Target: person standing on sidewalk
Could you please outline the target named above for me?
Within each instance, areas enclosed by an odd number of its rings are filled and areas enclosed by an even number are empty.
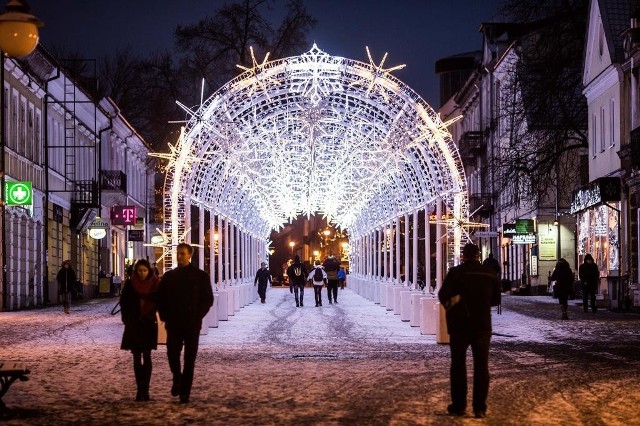
[[[192,386],[196,356],[198,351],[199,335],[203,319],[213,304],[214,299],[210,279],[207,273],[199,269],[190,262],[193,252],[192,245],[182,243],[177,245],[177,268],[169,271],[164,274],[160,282],[158,311],[167,331],[167,356],[173,379],[171,390],[171,396],[180,396],[180,403],[188,403]],[[184,345],[184,369],[181,368],[181,353]]]
[[[466,354],[468,346],[472,348],[474,370],[473,385],[473,410],[476,418],[482,418],[486,416],[489,381],[488,356],[492,329],[491,322],[491,306],[497,306],[500,300],[500,287],[495,271],[481,265],[478,259],[479,251],[478,246],[468,243],[463,248],[463,263],[450,269],[438,294],[439,301],[447,311],[446,318],[450,342],[451,359],[450,374],[451,397],[452,403],[446,408],[450,415],[461,416],[465,414],[467,402],[467,387]]]
[[[266,292],[267,286],[271,281],[271,275],[266,263],[267,262],[261,262],[261,267],[256,273],[254,281],[254,287],[257,282],[258,288],[258,293],[263,304],[266,303]]]
[[[325,283],[327,283],[327,275],[322,266],[319,260],[316,260],[314,269],[310,272],[307,278],[308,281],[312,282],[314,288],[315,302],[316,307],[322,306],[321,295],[321,291]]]
[[[304,306],[303,304],[304,288],[306,280],[307,275],[307,271],[305,265],[300,261],[300,257],[295,254],[294,261],[287,269],[287,274],[295,295],[296,307],[300,307]]]
[[[63,305],[64,314],[70,314],[70,305],[72,292],[77,280],[75,273],[71,267],[69,260],[65,260],[63,263],[61,268],[56,277],[58,284],[58,294],[59,300]]]
[[[593,313],[597,313],[596,298],[596,294],[600,275],[598,267],[591,254],[585,254],[584,261],[579,267],[579,278],[582,282],[583,308],[584,312],[588,312],[588,303],[590,297],[591,305],[591,309]]]
[[[551,276],[550,279],[555,282],[554,289],[554,295],[558,298],[562,313],[561,320],[568,320],[568,298],[573,289],[574,275],[568,262],[562,257],[557,263]]]
[[[152,370],[151,350],[157,350],[158,327],[156,318],[159,284],[159,279],[155,274],[148,260],[142,259],[135,264],[132,275],[125,283],[120,297],[121,317],[125,326],[120,349],[131,351],[133,356],[133,365],[137,388],[135,401],[149,401],[149,387]]]
[[[339,282],[338,277],[338,271],[340,268],[340,263],[331,253],[323,264],[324,271],[326,272],[327,278],[327,291],[329,303],[331,305],[334,301],[337,305],[338,285]]]
[[[337,274],[340,287],[340,289],[344,289],[346,280],[346,273],[344,268],[342,267],[340,267]]]

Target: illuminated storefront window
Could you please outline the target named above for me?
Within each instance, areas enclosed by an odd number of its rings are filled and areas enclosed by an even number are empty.
[[[620,202],[608,204],[603,204],[593,208],[585,210],[577,214],[577,221],[578,233],[577,237],[578,253],[578,261],[582,264],[585,254],[590,253],[594,257],[602,276],[610,275],[611,271],[618,271],[620,259],[619,252],[619,236],[618,227]]]

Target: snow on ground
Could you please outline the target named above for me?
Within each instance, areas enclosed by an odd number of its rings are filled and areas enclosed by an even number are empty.
[[[154,368],[150,403],[134,402],[135,388],[129,353],[119,349],[122,327],[119,317],[109,315],[116,299],[94,300],[74,305],[70,316],[63,314],[60,307],[0,313],[0,358],[28,363],[31,370],[30,381],[15,383],[3,399],[11,410],[4,420],[9,425],[96,424],[316,425],[370,424],[374,425],[463,424],[592,425],[640,424],[640,316],[600,310],[597,314],[583,313],[579,306],[570,306],[570,321],[561,321],[557,302],[546,296],[527,297],[503,296],[503,315],[494,314],[494,335],[490,358],[492,376],[488,418],[480,420],[471,417],[451,418],[444,413],[448,400],[449,346],[436,344],[434,336],[426,336],[393,313],[345,289],[339,292],[339,305],[326,305],[315,309],[312,289],[305,291],[305,307],[297,308],[287,288],[274,288],[269,290],[266,304],[252,303],[201,337],[191,404],[181,405],[169,395],[170,375],[163,346],[153,353]]]

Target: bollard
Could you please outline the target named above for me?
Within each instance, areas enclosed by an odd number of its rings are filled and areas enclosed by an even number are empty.
[[[394,308],[395,299],[394,298],[394,285],[389,285],[385,284],[386,304],[386,310],[391,312]]]
[[[411,297],[414,291],[409,290],[406,286],[404,290],[400,292],[400,304],[401,306],[400,311],[400,315],[401,321],[409,322],[411,318]]]
[[[445,314],[446,312],[443,306],[439,302],[433,307],[436,311],[437,324],[436,335],[436,342],[440,344],[449,344],[450,341],[446,323],[446,318]]]
[[[401,291],[405,291],[409,288],[398,285],[394,285],[393,296],[393,305],[394,314],[396,315],[400,315],[401,313]]]
[[[421,334],[435,335],[437,323],[436,322],[436,315],[437,313],[434,309],[435,304],[438,303],[438,299],[431,297],[424,297],[420,299],[421,307],[421,315],[420,330]]]
[[[380,306],[386,307],[387,303],[386,284],[387,283],[376,282],[375,284],[378,288],[379,293],[380,297]]]
[[[214,294],[214,303],[205,317],[205,319],[209,328],[214,328],[219,326],[218,319],[218,314],[217,310],[218,310],[216,297]]]
[[[421,318],[421,307],[420,298],[425,297],[423,292],[417,292],[411,294],[410,303],[411,303],[410,326],[415,327],[419,327]]]
[[[223,289],[222,289],[215,293],[214,292],[214,296],[217,301],[217,316],[218,320],[223,321],[228,321],[228,296],[227,292]]]

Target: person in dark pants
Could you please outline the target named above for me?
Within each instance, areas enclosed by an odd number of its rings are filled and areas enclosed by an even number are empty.
[[[322,266],[319,260],[316,260],[314,269],[310,272],[307,278],[308,281],[312,282],[314,289],[315,302],[315,306],[318,307],[322,306],[321,292],[323,285],[327,283],[327,275]]]
[[[344,289],[346,280],[346,273],[344,268],[340,267],[337,274],[339,283],[340,289]]]
[[[465,415],[467,401],[467,387],[466,356],[467,348],[471,346],[474,366],[473,385],[473,408],[475,417],[482,418],[486,416],[489,381],[488,358],[491,334],[491,306],[497,306],[500,299],[500,287],[495,271],[481,265],[478,259],[479,249],[475,244],[465,244],[463,251],[463,263],[450,269],[438,294],[439,301],[447,311],[447,325],[450,338],[451,361],[450,374],[451,396],[452,402],[447,408],[448,414],[459,416]],[[461,312],[461,315],[452,316],[455,311]]]
[[[329,303],[331,305],[334,301],[337,305],[338,286],[339,282],[338,275],[338,271],[340,268],[340,264],[338,260],[331,254],[327,258],[322,265],[327,276],[327,291]]]
[[[561,320],[568,320],[568,296],[572,293],[573,289],[574,275],[568,262],[562,257],[557,263],[555,268],[549,280],[555,281],[554,290],[554,295],[558,298],[562,313]]]
[[[598,283],[600,276],[598,267],[591,254],[585,254],[584,261],[579,267],[579,278],[582,282],[583,304],[583,308],[584,312],[588,312],[588,303],[590,297],[591,305],[591,309],[593,313],[597,313],[596,300],[595,298],[598,286]]]
[[[266,292],[267,286],[271,281],[271,275],[266,263],[261,261],[261,267],[256,273],[254,281],[254,287],[257,282],[258,288],[258,293],[261,299],[261,303],[265,304],[266,300]]]
[[[58,296],[63,305],[63,310],[65,314],[70,314],[70,305],[72,292],[77,280],[75,273],[71,267],[69,260],[65,260],[63,263],[61,268],[56,277],[58,284]]]
[[[188,244],[182,243],[177,246],[177,259],[178,267],[165,273],[160,281],[158,310],[161,318],[165,323],[167,334],[167,353],[169,365],[173,376],[173,383],[171,389],[172,396],[180,396],[180,403],[188,403],[193,380],[195,363],[199,341],[199,333],[202,326],[202,321],[214,302],[210,279],[208,274],[191,264],[190,260],[194,249]],[[180,359],[184,345],[184,366],[182,370]]]
[[[292,287],[295,295],[296,307],[300,307],[304,306],[303,304],[304,288],[307,276],[307,271],[305,266],[300,260],[300,258],[297,254],[294,258],[294,262],[287,268],[287,275],[288,275],[290,284]]]
[[[133,365],[137,388],[135,401],[149,401],[149,387],[152,370],[151,350],[156,350],[158,332],[156,316],[159,285],[159,279],[154,273],[152,268],[147,260],[141,259],[135,264],[132,276],[126,281],[120,297],[121,317],[125,326],[121,345],[121,349],[131,351],[133,355]]]

